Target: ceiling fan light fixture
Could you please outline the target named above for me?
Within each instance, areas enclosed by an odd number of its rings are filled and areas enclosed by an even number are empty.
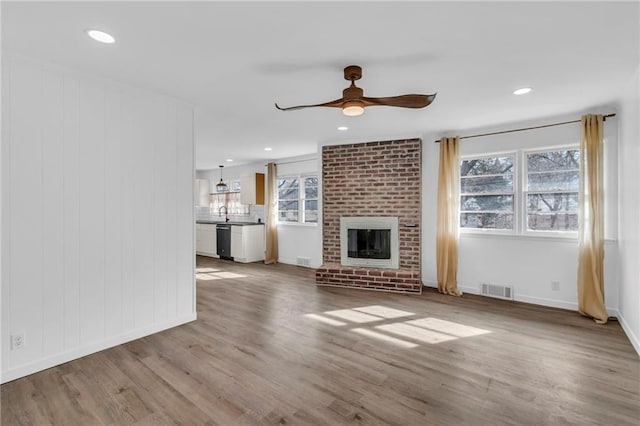
[[[364,114],[364,103],[356,100],[357,101],[348,101],[344,103],[343,108],[343,114],[347,116],[358,116]]]

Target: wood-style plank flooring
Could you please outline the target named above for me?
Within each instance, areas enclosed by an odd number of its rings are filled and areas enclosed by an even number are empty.
[[[640,425],[640,361],[617,322],[601,326],[572,312],[469,295],[456,298],[429,291],[420,296],[315,287],[312,270],[284,265],[241,264],[198,257],[197,321],[86,357],[3,385],[2,390],[2,425],[252,425],[256,424],[379,425]]]

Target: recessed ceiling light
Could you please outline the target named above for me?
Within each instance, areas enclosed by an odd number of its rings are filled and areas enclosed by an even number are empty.
[[[86,31],[88,36],[89,36],[93,39],[99,42],[110,44],[114,43],[115,42],[115,38],[111,35],[105,32],[93,29],[89,29],[87,30]]]
[[[270,147],[265,147],[264,150],[266,151],[270,151],[273,149]]]
[[[337,130],[344,131],[348,130],[348,127],[346,126],[339,126],[337,129]]]
[[[227,159],[224,161],[228,162],[232,162],[235,160],[231,159]]]
[[[528,87],[523,87],[525,88],[520,88],[518,89],[513,91],[513,94],[516,95],[521,95],[529,93],[532,89]]]

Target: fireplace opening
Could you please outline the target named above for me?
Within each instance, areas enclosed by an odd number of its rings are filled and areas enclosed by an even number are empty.
[[[369,268],[380,268],[399,269],[399,244],[398,217],[381,216],[379,217],[340,217],[340,255],[341,265]]]
[[[348,229],[348,257],[360,259],[391,259],[391,229]]]

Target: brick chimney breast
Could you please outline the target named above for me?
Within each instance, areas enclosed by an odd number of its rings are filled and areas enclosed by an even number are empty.
[[[422,288],[421,281],[421,169],[422,159],[420,139],[411,139],[328,146],[322,148],[323,254],[324,263],[316,272],[316,284],[321,285],[399,292],[420,293]],[[345,266],[341,265],[340,217],[367,217],[384,216],[397,217],[399,225],[399,269],[391,269]]]

